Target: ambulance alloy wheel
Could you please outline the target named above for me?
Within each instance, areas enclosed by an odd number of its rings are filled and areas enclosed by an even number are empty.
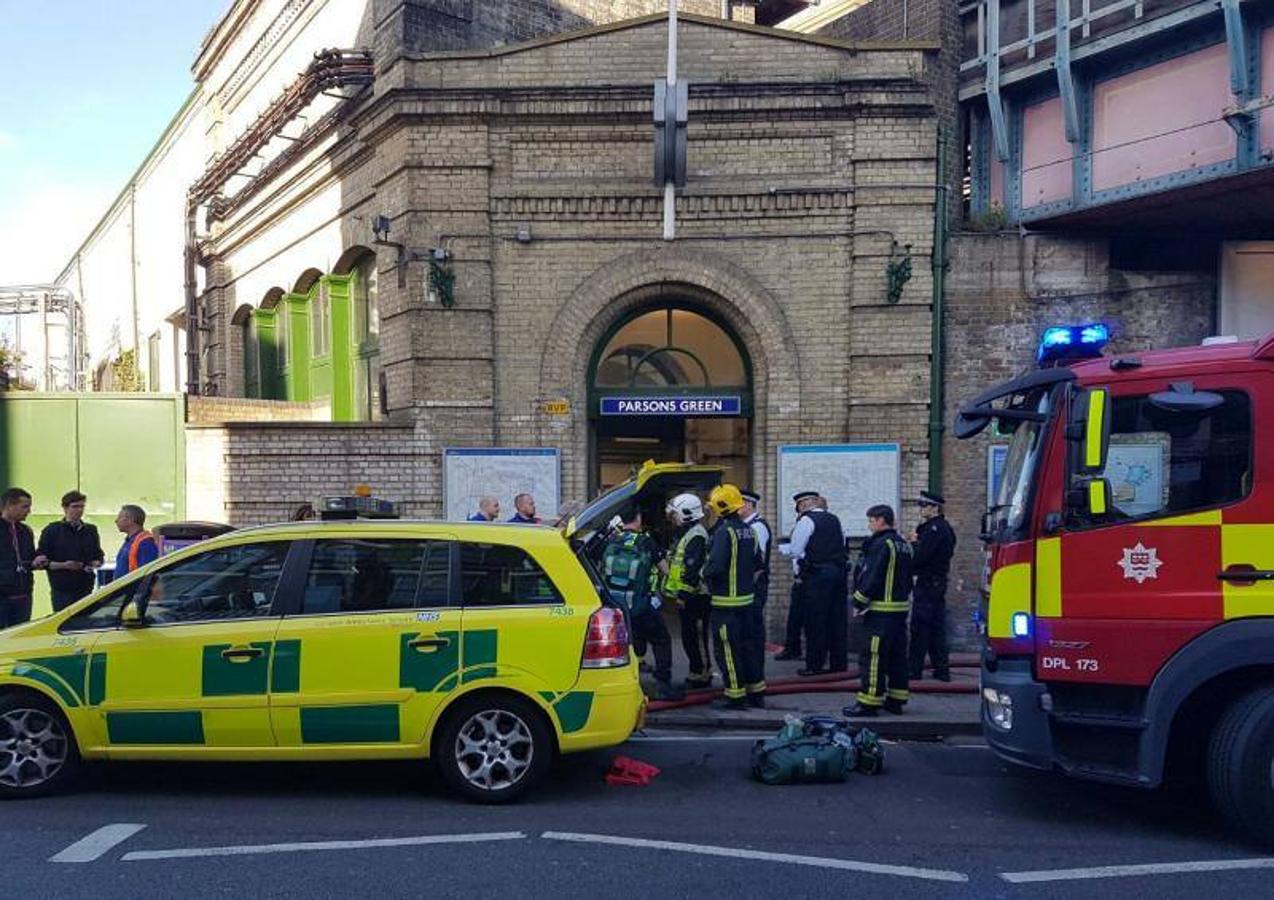
[[[1239,698],[1225,711],[1212,734],[1208,756],[1208,781],[1213,799],[1219,811],[1232,827],[1247,836],[1267,845],[1274,845],[1274,685],[1265,685]]]
[[[78,750],[69,726],[56,706],[49,701],[28,694],[0,696],[0,799],[17,799],[43,796],[60,790],[71,781],[79,766]]]
[[[530,702],[512,695],[487,694],[461,700],[449,713],[436,744],[436,759],[441,775],[451,789],[470,800],[493,804],[514,801],[540,780],[548,769],[553,751],[552,739],[543,718]]]

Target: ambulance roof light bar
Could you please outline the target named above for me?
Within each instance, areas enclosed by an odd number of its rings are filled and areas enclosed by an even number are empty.
[[[352,495],[323,497],[320,506],[320,519],[325,520],[347,520],[359,518],[378,519],[396,519],[401,517],[398,506],[395,502],[371,497],[370,488],[359,484]]]

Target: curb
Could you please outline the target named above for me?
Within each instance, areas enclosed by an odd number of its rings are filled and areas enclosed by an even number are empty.
[[[853,723],[867,726],[881,736],[917,740],[938,740],[951,736],[981,736],[982,729],[980,721],[967,719],[941,719],[930,717],[914,717],[883,715],[878,717],[848,720]],[[760,716],[744,714],[715,713],[698,715],[672,711],[648,713],[645,723],[646,728],[673,728],[683,730],[725,730],[771,732],[777,731],[785,725],[783,715],[772,714]]]

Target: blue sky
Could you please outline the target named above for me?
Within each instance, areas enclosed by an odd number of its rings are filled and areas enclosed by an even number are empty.
[[[0,97],[0,284],[52,281],[134,171],[193,88],[190,70],[201,40],[230,2],[226,0],[0,0],[0,15],[7,51]]]

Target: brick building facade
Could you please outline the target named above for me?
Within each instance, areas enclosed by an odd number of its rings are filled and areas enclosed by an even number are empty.
[[[202,423],[191,441],[221,479],[207,492],[235,524],[277,519],[304,501],[366,481],[416,516],[441,513],[441,450],[446,447],[554,447],[561,453],[563,498],[581,500],[611,481],[622,465],[602,458],[624,442],[593,415],[603,350],[621,329],[667,309],[669,326],[711,336],[698,350],[709,368],[725,343],[740,347],[744,415],[723,424],[694,419],[650,453],[720,462],[766,495],[766,513],[776,513],[779,444],[899,441],[904,497],[926,484],[936,124],[928,72],[935,45],[925,41],[866,43],[796,35],[720,18],[716,0],[681,22],[681,76],[690,82],[689,184],[677,197],[677,240],[661,240],[662,193],[651,184],[651,91],[666,62],[667,26],[663,15],[610,21],[661,4],[566,2],[493,4],[383,0],[353,30],[375,48],[375,82],[320,112],[306,111],[307,128],[263,144],[261,167],[250,183],[228,182],[211,204],[198,254],[203,273],[201,378],[211,394],[270,397],[339,410],[352,390],[356,423]],[[217,32],[196,68],[209,83],[234,84],[245,61],[233,48],[250,40]],[[371,284],[379,323],[375,339],[340,350],[338,334],[363,322]],[[908,257],[912,277],[890,298],[888,269]],[[223,106],[223,146],[237,152],[232,124],[249,117]],[[785,609],[782,589],[771,613],[777,623]]]

